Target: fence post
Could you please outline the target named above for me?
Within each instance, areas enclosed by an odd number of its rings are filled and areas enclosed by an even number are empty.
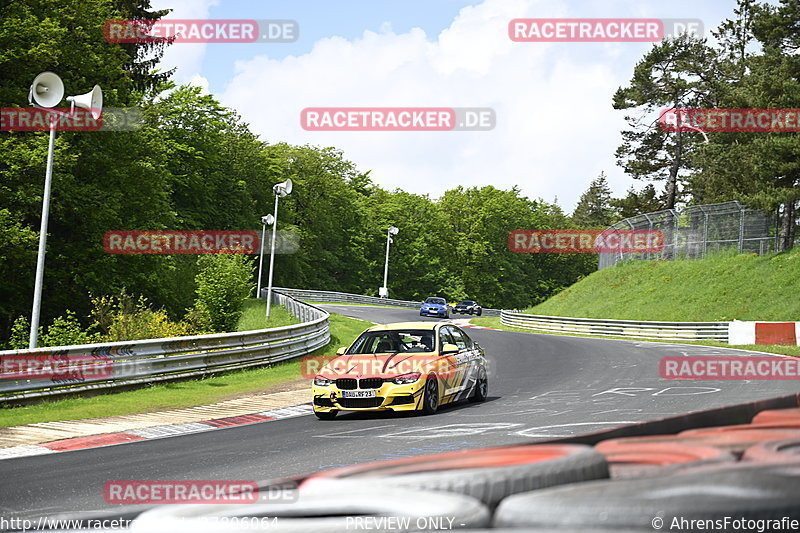
[[[744,236],[744,215],[745,211],[743,208],[740,211],[739,238],[738,239],[738,250],[741,254],[743,250]]]
[[[674,208],[669,211],[672,213],[674,222],[673,229],[674,233],[673,238],[673,250],[672,259],[677,260],[678,250],[679,217],[679,213]]]
[[[702,257],[705,257],[707,253],[708,231],[708,213],[703,210],[704,219],[703,234],[703,238]]]

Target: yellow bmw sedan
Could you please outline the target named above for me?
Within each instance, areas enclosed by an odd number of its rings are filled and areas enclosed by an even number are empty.
[[[314,411],[317,417],[324,420],[333,419],[339,411],[415,411],[431,415],[442,405],[465,399],[478,402],[486,399],[488,391],[487,364],[483,349],[469,337],[465,331],[457,326],[446,322],[407,322],[373,326],[362,333],[350,347],[340,348],[336,357],[328,362],[314,377],[312,386]]]

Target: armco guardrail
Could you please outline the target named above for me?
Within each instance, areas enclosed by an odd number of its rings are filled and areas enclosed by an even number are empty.
[[[261,330],[216,334],[46,348],[30,350],[0,351],[0,397],[0,401],[24,399],[142,384],[179,378],[207,375],[212,373],[273,363],[305,355],[328,344],[330,339],[329,326],[329,312],[296,300],[288,295],[275,293],[273,302],[285,306],[291,314],[300,320],[300,324]],[[14,373],[8,369],[18,367],[26,362],[38,359],[68,370],[65,374],[57,373],[49,379],[13,379]]]
[[[728,342],[729,322],[668,322],[578,318],[535,315],[503,310],[501,314],[501,323],[507,326],[558,333],[575,333],[585,335],[597,335],[619,337],[630,337],[666,340],[716,340],[722,342]]]
[[[287,294],[295,298],[308,301],[338,303],[351,303],[371,305],[385,305],[417,309],[421,306],[421,302],[417,301],[412,301],[400,300],[332,291],[324,291],[288,288],[274,288],[273,290],[277,292]],[[500,310],[483,308],[482,315],[493,316],[500,316]],[[262,289],[262,295],[264,297],[266,289]]]

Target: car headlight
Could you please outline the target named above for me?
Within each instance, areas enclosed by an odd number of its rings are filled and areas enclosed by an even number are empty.
[[[328,386],[332,384],[333,380],[330,379],[319,375],[314,378],[314,385],[317,386]]]
[[[393,378],[392,377],[390,381],[396,384],[400,385],[413,383],[419,380],[421,373],[417,372],[412,372],[414,373],[410,373],[404,374]]]

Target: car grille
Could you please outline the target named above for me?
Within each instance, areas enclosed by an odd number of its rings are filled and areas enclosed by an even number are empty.
[[[339,398],[338,402],[341,407],[346,408],[372,408],[379,407],[383,401],[383,397],[376,397],[374,398]]]
[[[375,389],[379,388],[383,385],[384,381],[382,378],[363,378],[359,380],[360,388],[365,389]]]
[[[341,390],[352,390],[357,388],[357,380],[353,378],[340,378],[335,380],[336,386]]]

